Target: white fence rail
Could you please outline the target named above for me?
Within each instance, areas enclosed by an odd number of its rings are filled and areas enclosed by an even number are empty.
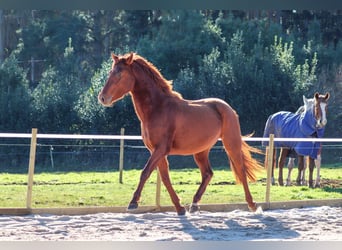
[[[85,135],[77,134],[41,134],[37,133],[37,139],[80,139],[85,140],[89,139],[100,140],[142,140],[142,137],[137,135],[99,135],[83,134]],[[342,138],[274,138],[274,141],[302,141],[323,142],[342,142]],[[32,133],[0,133],[0,138],[32,138]],[[257,137],[243,137],[243,140],[256,142],[259,141],[269,141],[269,138]]]

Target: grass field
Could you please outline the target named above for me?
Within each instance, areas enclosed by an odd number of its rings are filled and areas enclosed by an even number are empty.
[[[71,207],[94,206],[126,206],[129,202],[136,187],[139,179],[141,170],[125,170],[123,174],[123,184],[119,184],[119,172],[74,172],[52,173],[42,173],[34,175],[34,182],[32,204],[33,207]],[[326,166],[321,169],[321,173],[323,186],[320,188],[311,189],[305,186],[295,186],[287,187],[271,186],[271,201],[280,201],[314,199],[323,199],[342,198],[342,166],[338,167],[334,166]],[[244,202],[244,193],[241,185],[235,185],[235,180],[231,171],[227,169],[214,169],[214,176],[203,197],[201,203],[203,204],[218,203],[229,203]],[[27,174],[14,174],[0,173],[0,207],[26,207],[27,178]],[[171,170],[170,174],[171,176],[173,185],[183,204],[190,204],[201,180],[200,174],[198,169],[184,169],[180,170]],[[250,189],[254,199],[257,203],[265,201],[266,180],[266,171],[258,174],[258,182],[250,184]],[[142,205],[155,205],[156,181],[156,172],[154,172],[146,184],[142,194],[141,201]],[[162,184],[161,205],[172,205],[167,191]],[[294,170],[292,178],[294,180],[298,170]]]

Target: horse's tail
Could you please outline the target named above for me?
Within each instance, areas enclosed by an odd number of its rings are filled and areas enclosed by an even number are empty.
[[[263,154],[262,151],[247,144],[243,139],[240,134],[240,143],[241,147],[238,147],[238,143],[234,145],[235,149],[231,149],[228,144],[223,139],[223,143],[226,150],[229,156],[230,166],[235,176],[236,182],[238,184],[245,182],[247,177],[247,181],[254,182],[257,180],[256,173],[262,171],[263,167],[259,161],[252,157],[252,153],[259,154]],[[245,137],[250,137],[252,134],[244,136]],[[235,150],[240,150],[238,151]]]
[[[221,112],[223,119],[222,136],[221,136],[224,147],[229,157],[230,163],[231,168],[235,175],[236,183],[246,183],[248,180],[254,182],[256,181],[256,173],[262,170],[263,166],[257,160],[252,157],[252,153],[263,154],[262,151],[247,144],[243,139],[241,135],[239,119],[237,114],[231,109],[227,113],[227,110]],[[252,134],[245,136],[245,137],[249,137],[253,135]]]
[[[256,173],[261,171],[263,168],[262,164],[259,161],[252,157],[252,153],[257,154],[264,154],[261,150],[251,146],[248,144],[242,139],[241,152],[242,152],[243,162],[243,166],[244,164],[246,174],[249,181],[254,182],[257,180]],[[238,175],[236,175],[236,179],[237,183],[241,183],[241,181],[242,181]],[[252,135],[254,134],[248,134],[250,135],[242,136],[246,138],[253,136]],[[235,167],[233,163],[233,168],[235,173],[237,173],[238,172],[234,169]]]

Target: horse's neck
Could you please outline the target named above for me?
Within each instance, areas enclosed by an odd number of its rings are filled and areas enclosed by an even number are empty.
[[[145,122],[153,112],[156,109],[161,107],[163,101],[167,98],[167,94],[164,93],[161,89],[157,88],[154,86],[142,86],[142,84],[149,84],[147,83],[141,83],[137,82],[134,88],[131,92],[132,97],[136,113],[139,118],[141,122]],[[154,83],[149,83],[152,84]]]
[[[300,128],[303,134],[309,136],[315,132],[316,130],[316,121],[313,110],[313,105],[311,106],[307,106],[306,105],[305,110],[300,116]]]

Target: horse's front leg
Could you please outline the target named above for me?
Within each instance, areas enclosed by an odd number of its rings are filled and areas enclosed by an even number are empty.
[[[130,210],[137,209],[138,207],[138,203],[140,199],[141,193],[145,183],[150,176],[153,170],[156,169],[157,165],[161,158],[165,156],[165,155],[157,151],[154,151],[151,155],[144,168],[141,174],[139,183],[131,201],[129,204],[127,209]]]
[[[291,186],[291,174],[295,164],[294,165],[295,158],[289,158],[287,166],[288,166],[288,174],[286,182],[286,186]]]
[[[316,170],[317,172],[315,184],[315,187],[320,187],[320,175],[321,159],[321,155],[319,155],[321,154],[317,155],[317,159],[315,161]]]
[[[182,206],[181,207],[180,201],[175,191],[172,186],[169,174],[169,165],[166,157],[164,157],[158,164],[158,166],[161,178],[163,183],[168,191],[168,192],[175,207],[178,215],[183,215],[186,213],[186,209]]]
[[[296,183],[299,187],[301,184],[301,183],[304,167],[304,156],[300,155],[299,157],[298,155],[298,175],[296,181]]]
[[[308,166],[309,156],[305,156],[307,157],[304,157],[304,165],[301,177],[301,185],[305,186],[306,184],[307,186],[306,177],[305,179],[306,174],[306,170]]]
[[[310,157],[309,158],[309,186],[310,188],[314,188],[313,181],[313,174],[315,163],[314,164],[314,159]]]

